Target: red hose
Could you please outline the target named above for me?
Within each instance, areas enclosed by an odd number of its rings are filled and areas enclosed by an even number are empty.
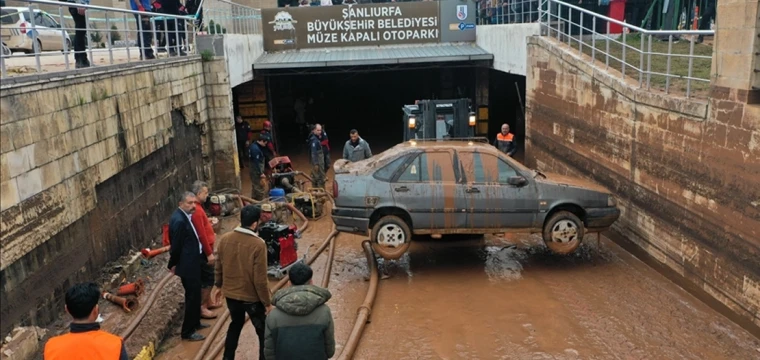
[[[145,316],[163,288],[174,275],[173,273],[167,273],[165,277],[158,283],[156,287],[152,292],[148,299],[143,305],[136,317],[131,321],[129,325],[120,335],[124,341],[129,338],[134,331],[139,325],[141,321]]]

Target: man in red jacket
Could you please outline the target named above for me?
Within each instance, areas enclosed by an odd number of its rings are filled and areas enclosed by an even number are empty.
[[[195,205],[196,209],[193,213],[191,219],[193,225],[197,230],[198,236],[202,246],[203,252],[207,258],[207,263],[201,265],[201,317],[207,319],[212,319],[218,317],[211,310],[219,307],[222,305],[212,303],[210,297],[211,291],[214,284],[214,252],[215,234],[212,225],[201,204],[205,203],[209,193],[208,184],[202,181],[195,181],[192,186],[192,192],[196,195],[197,201]]]

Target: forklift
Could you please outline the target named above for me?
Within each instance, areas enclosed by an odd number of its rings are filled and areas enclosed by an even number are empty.
[[[476,115],[471,109],[470,100],[465,98],[452,100],[417,100],[414,105],[405,105],[402,109],[404,113],[404,141],[428,139],[438,139],[471,138],[475,136]]]

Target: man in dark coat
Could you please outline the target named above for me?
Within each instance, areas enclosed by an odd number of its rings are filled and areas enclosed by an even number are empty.
[[[325,168],[326,170],[324,151],[321,141],[322,135],[322,128],[320,124],[317,124],[313,126],[308,142],[310,158],[310,164],[312,168],[311,175],[313,183],[312,182],[312,187],[317,188],[324,188],[325,184]]]
[[[250,125],[246,120],[245,122],[239,114],[236,118],[235,129],[237,142],[237,146],[240,166],[241,168],[245,167],[244,165],[248,157],[247,155],[248,145],[248,139],[249,135],[252,131]]]
[[[312,285],[312,269],[307,265],[299,261],[291,267],[288,274],[292,286],[277,292],[273,300],[274,307],[266,318],[264,353],[267,360],[284,359],[298,360],[302,359],[317,360],[330,359],[335,354],[334,323],[330,309],[325,303],[331,298],[331,293],[327,289]]]
[[[185,302],[184,319],[181,332],[181,339],[192,341],[201,341],[206,338],[195,331],[210,326],[201,323],[201,264],[207,261],[206,256],[204,256],[202,246],[197,233],[191,222],[191,215],[195,210],[196,196],[191,192],[184,192],[179,203],[179,207],[172,215],[169,225],[169,235],[171,244],[170,257],[167,267],[176,275],[180,277],[185,291]]]

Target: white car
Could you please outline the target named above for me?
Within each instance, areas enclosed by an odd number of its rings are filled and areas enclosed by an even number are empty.
[[[73,51],[72,42],[67,32],[61,29],[61,25],[49,14],[39,9],[32,9],[24,7],[2,7],[0,10],[0,36],[2,39],[2,44],[12,51],[22,51],[26,53],[45,51],[63,51],[65,46],[71,51]],[[34,14],[35,29],[37,33],[37,43],[35,47],[30,14],[32,10]]]

